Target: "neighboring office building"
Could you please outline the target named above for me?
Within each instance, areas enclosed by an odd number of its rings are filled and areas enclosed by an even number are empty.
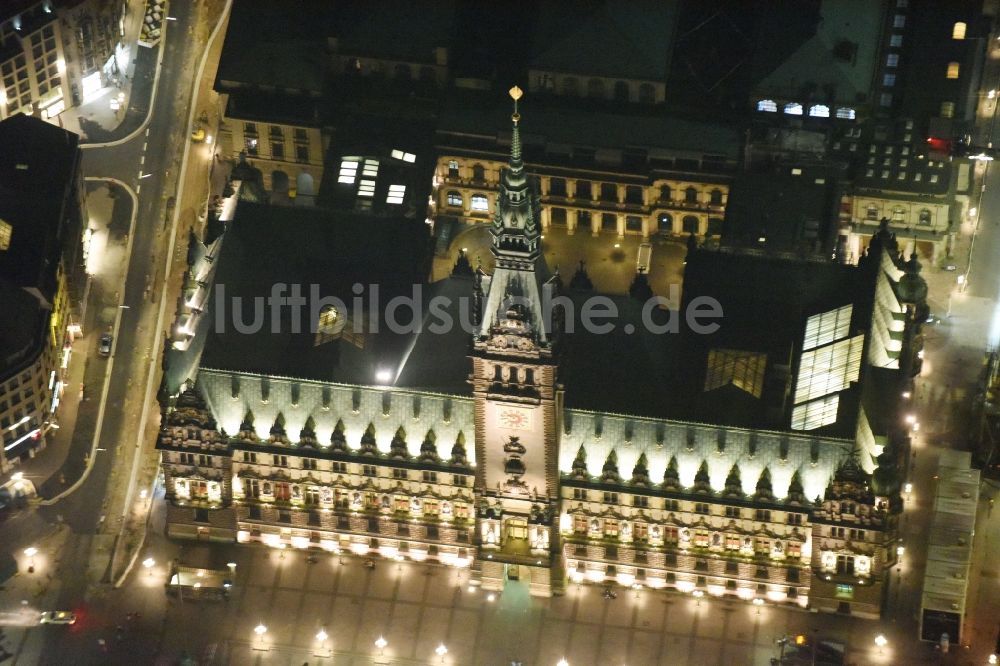
[[[944,3],[890,0],[882,3],[823,2],[820,12],[824,17],[813,39],[809,40],[754,90],[755,122],[770,126],[772,133],[813,137],[807,150],[848,164],[842,217],[848,257],[857,260],[884,217],[896,233],[914,238],[922,256],[936,263],[949,255],[963,210],[954,194],[967,193],[971,184],[969,164],[952,165],[951,146],[971,131],[978,106],[978,88],[989,28],[979,2]],[[817,67],[815,57],[831,48],[833,66]]]
[[[283,196],[312,203],[324,179],[330,141],[342,145],[351,139],[348,133],[354,117],[389,117],[397,122],[428,97],[435,98],[449,79],[449,43],[453,9],[448,2],[403,5],[384,12],[373,12],[364,3],[307,4],[292,14],[269,1],[239,0],[233,6],[215,85],[224,109],[219,135],[220,154],[233,160],[242,152],[263,174],[265,187],[280,202]],[[369,103],[373,99],[382,99],[385,104]],[[331,158],[339,165],[339,155]]]
[[[45,446],[47,432],[54,426],[74,334],[79,331],[79,295],[83,274],[81,237],[85,207],[76,135],[21,113],[0,123],[0,256],[0,306],[6,323],[0,327],[0,442],[0,474],[7,471]]]
[[[541,228],[560,227],[573,232],[651,235],[655,233],[720,235],[731,175],[736,168],[741,140],[737,132],[722,125],[652,115],[625,109],[617,112],[581,109],[571,102],[551,98],[531,107],[532,131],[523,137],[525,159],[530,171],[540,179]],[[452,217],[468,223],[488,222],[496,212],[499,178],[511,137],[485,97],[457,90],[442,112],[437,134],[438,154],[434,198],[438,218]]]
[[[120,55],[125,3],[120,0],[54,0],[30,1],[16,0],[0,10],[0,119],[23,113],[46,119],[55,119],[64,109],[84,103],[89,96],[101,88],[126,65]]]
[[[294,327],[306,314],[280,314],[282,332],[219,330],[217,309],[260,294],[260,285],[321,279],[329,292],[350,296],[354,281],[383,286],[385,299],[422,282],[421,240],[409,221],[368,224],[365,216],[302,210],[292,225],[277,208],[239,202],[227,229],[191,267],[208,293],[213,283],[227,286],[226,300],[213,291],[189,343],[169,351],[163,397],[166,411],[159,439],[168,502],[167,531],[172,536],[311,548],[470,567],[487,590],[522,583],[535,595],[561,594],[570,580],[640,585],[878,616],[887,574],[896,561],[896,517],[900,508],[898,460],[906,452],[896,404],[909,370],[872,368],[863,352],[870,337],[904,339],[920,321],[889,283],[920,283],[899,273],[893,238],[885,230],[861,267],[771,259],[766,266],[749,254],[697,250],[688,258],[692,284],[685,284],[685,303],[728,275],[730,303],[743,304],[697,368],[686,367],[682,387],[664,383],[697,336],[658,336],[644,327],[599,335],[544,316],[543,293],[554,283],[541,254],[541,205],[523,160],[527,143],[516,118],[492,229],[497,269],[489,276],[459,260],[454,276],[433,284],[415,316],[424,322],[430,295],[470,298],[473,329],[471,392],[468,335],[459,328],[417,334],[372,328],[372,305],[359,314],[329,305],[319,313],[316,332]],[[767,350],[747,347],[744,332],[770,330],[778,316],[783,338]],[[638,307],[622,296],[615,301],[623,319],[639,319]],[[724,268],[737,258],[758,277],[755,283]],[[784,310],[780,300],[801,282],[811,286]],[[691,393],[707,422],[692,421]],[[874,312],[875,290],[892,323]],[[448,313],[461,317],[461,303],[453,300]],[[513,307],[504,302],[509,293],[523,297]],[[590,294],[570,292],[576,304]]]
[[[675,0],[656,2],[645,0],[625,3],[603,2],[582,4],[556,0],[547,0],[539,5],[534,23],[534,43],[528,73],[529,89],[531,93],[548,94],[599,102],[612,101],[616,104],[631,102],[646,105],[664,104],[666,96],[666,80],[674,44],[673,39],[679,2]]]

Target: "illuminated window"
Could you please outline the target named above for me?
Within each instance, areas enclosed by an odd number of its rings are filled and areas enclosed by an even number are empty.
[[[415,155],[411,153],[405,152],[397,149],[391,150],[391,158],[398,159],[407,162],[411,163],[415,162]]]
[[[796,405],[792,412],[791,429],[796,430],[812,430],[836,422],[839,403],[839,394],[834,394],[814,401]]]
[[[358,192],[358,196],[370,198],[374,196],[375,182],[374,180],[368,180],[362,179],[359,184]]]
[[[853,305],[849,304],[838,309],[811,316],[807,321],[803,342],[803,352],[832,342],[848,336]],[[868,217],[874,219],[878,213],[874,206],[868,206]]]
[[[486,196],[482,194],[476,194],[471,197],[471,209],[474,211],[488,211],[488,200]]]
[[[448,176],[451,178],[459,178],[459,167],[458,162],[454,160],[450,160],[448,163]]]
[[[803,115],[803,109],[802,105],[798,103],[793,102],[785,105],[784,109],[784,113],[788,115],[796,115],[800,116]]]
[[[5,251],[9,249],[11,242],[13,226],[8,223],[0,219],[0,251]]]
[[[373,178],[377,177],[378,172],[379,164],[378,160],[366,159],[363,168],[362,175]]]
[[[958,62],[950,62],[947,67],[946,76],[947,79],[958,79],[959,77],[960,66]]]
[[[358,158],[346,158],[342,160],[338,181],[340,183],[353,184],[356,178],[359,162]]]
[[[829,107],[825,105],[818,104],[810,107],[808,112],[808,116],[815,117],[830,118],[830,111]]]
[[[893,27],[899,29],[905,27],[906,19],[905,15],[899,14],[895,14],[893,22]]]
[[[941,118],[952,118],[954,114],[954,110],[955,106],[954,102],[950,101],[945,101],[941,103],[940,114]]]
[[[765,354],[737,350],[723,349],[714,349],[709,351],[705,386],[704,391],[710,391],[731,384],[756,397],[761,397],[767,358]]]
[[[757,104],[757,110],[763,112],[777,112],[777,105],[775,101],[768,99],[759,100]]]
[[[886,67],[897,67],[899,60],[899,55],[894,53],[887,54],[886,63]]]
[[[390,184],[386,201],[390,204],[402,204],[403,202],[406,186],[398,184]]]
[[[841,107],[836,110],[836,117],[839,119],[847,119],[854,120],[856,116],[855,109],[848,107]]]
[[[803,353],[800,363],[796,385],[794,404],[801,403],[844,390],[853,382],[858,381],[864,338],[863,334]]]
[[[461,207],[463,204],[463,199],[461,193],[457,191],[449,191],[447,194],[447,205],[452,206]]]
[[[964,40],[966,36],[966,31],[967,27],[966,23],[962,22],[956,22],[953,26],[952,35],[952,39],[957,40]]]

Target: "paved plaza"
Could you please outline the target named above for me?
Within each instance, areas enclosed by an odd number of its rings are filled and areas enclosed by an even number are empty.
[[[879,656],[871,640],[881,631],[894,635],[878,623],[776,607],[692,597],[663,591],[618,589],[616,599],[604,600],[601,586],[572,585],[565,596],[550,599],[530,598],[525,585],[511,580],[502,594],[491,594],[468,583],[469,571],[433,565],[379,560],[371,570],[357,557],[312,553],[278,551],[259,546],[241,547],[190,545],[179,557],[184,565],[215,567],[231,557],[237,564],[236,581],[228,601],[193,601],[174,598],[166,602],[165,617],[148,620],[163,632],[159,640],[160,659],[176,659],[185,654],[216,664],[336,664],[340,666],[368,666],[374,663],[507,666],[518,661],[525,666],[554,666],[563,658],[573,666],[669,664],[727,666],[767,665],[776,654],[775,640],[786,633],[804,633],[853,645],[847,664],[897,664],[890,650]],[[165,571],[150,575],[138,572],[131,581],[132,593],[145,595],[150,613],[163,608]],[[939,663],[930,650],[926,660],[907,657],[907,663]],[[381,636],[388,642],[380,655],[375,641]],[[448,650],[442,658],[434,651],[442,643]],[[253,630],[260,624],[267,630],[260,638]],[[329,636],[324,643],[316,639],[321,629]]]
[[[620,237],[612,233],[593,234],[579,231],[571,235],[563,228],[549,228],[542,237],[542,248],[549,271],[558,268],[565,284],[569,284],[582,259],[596,292],[607,294],[626,294],[635,275],[639,245],[644,242],[652,244],[652,256],[649,268],[649,280],[654,293],[666,296],[670,295],[670,285],[681,285],[683,276],[683,263],[687,248],[686,241],[656,236],[645,241],[638,235]],[[485,271],[489,273],[493,271],[493,259],[490,249],[490,224],[465,227],[453,240],[446,255],[435,259],[432,278],[437,281],[450,273],[460,250],[465,249],[474,267],[479,259]]]

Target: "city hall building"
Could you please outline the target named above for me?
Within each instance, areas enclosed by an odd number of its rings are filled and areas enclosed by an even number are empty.
[[[877,616],[896,555],[900,476],[909,448],[903,415],[909,382],[918,370],[926,289],[915,262],[904,262],[888,229],[878,233],[858,267],[800,257],[689,247],[681,302],[665,307],[629,296],[598,295],[588,291],[586,275],[562,276],[544,263],[536,179],[523,164],[520,115],[515,111],[492,224],[491,270],[460,257],[450,278],[427,284],[430,244],[422,219],[397,215],[390,182],[372,170],[364,208],[348,211],[267,206],[261,175],[244,163],[235,170],[228,195],[213,211],[206,236],[190,240],[190,267],[160,394],[164,413],[158,441],[165,481],[169,536],[422,561],[467,568],[486,590],[526,584],[535,595],[562,594],[571,583],[637,586]],[[420,330],[390,330],[385,304],[415,290],[422,296],[410,311]],[[618,310],[607,331],[584,325],[581,314],[598,297]],[[684,314],[704,308],[712,297],[724,313],[714,328],[697,328]],[[334,298],[290,307],[291,301],[313,290]],[[261,308],[274,293],[293,296],[281,307]],[[394,157],[375,153],[369,159],[384,166]],[[455,325],[434,328],[445,316]]]

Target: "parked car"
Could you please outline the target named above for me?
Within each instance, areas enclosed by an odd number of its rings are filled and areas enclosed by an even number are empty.
[[[109,333],[104,333],[100,338],[98,351],[101,356],[109,356],[112,348],[113,336]]]
[[[71,625],[76,622],[76,615],[70,611],[49,611],[41,613],[40,624],[54,624]]]

